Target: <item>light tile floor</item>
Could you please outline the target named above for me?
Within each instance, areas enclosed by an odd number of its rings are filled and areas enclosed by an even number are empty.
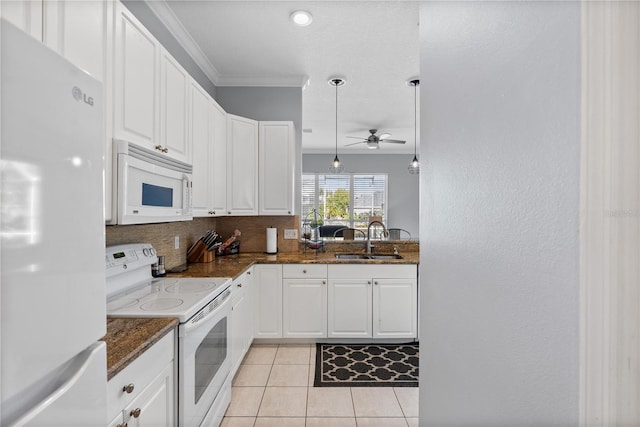
[[[412,427],[418,427],[418,388],[410,387],[393,388],[389,387],[363,387],[359,388],[337,387],[314,388],[315,358],[315,345],[261,345],[252,345],[233,382],[231,403],[222,422],[222,427]]]

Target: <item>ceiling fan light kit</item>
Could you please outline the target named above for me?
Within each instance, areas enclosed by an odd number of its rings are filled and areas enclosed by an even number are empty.
[[[417,88],[420,83],[419,79],[412,79],[407,81],[407,85],[414,87],[414,156],[412,160],[409,165],[408,170],[410,174],[419,174],[420,168],[420,164],[417,157]]]
[[[343,85],[347,82],[345,79],[337,77],[333,77],[329,79],[328,84],[335,87],[336,91],[336,126],[335,139],[336,143],[335,148],[335,155],[334,159],[329,167],[329,172],[337,174],[337,173],[341,173],[344,169],[344,167],[341,163],[338,157],[337,151],[338,137],[338,87]]]
[[[350,138],[361,139],[361,141],[354,143],[344,145],[349,146],[358,144],[365,143],[369,149],[379,149],[380,147],[379,142],[387,143],[404,144],[407,142],[402,140],[387,139],[392,135],[388,133],[383,133],[379,135],[376,135],[378,129],[369,129],[370,135],[366,138],[359,137],[355,137],[347,136]]]

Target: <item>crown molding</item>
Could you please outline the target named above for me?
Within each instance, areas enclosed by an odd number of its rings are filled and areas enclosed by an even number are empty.
[[[207,57],[168,5],[165,0],[144,0],[147,5],[179,43],[182,46],[215,86],[219,86],[221,78],[220,74],[213,64],[209,61]]]
[[[308,81],[308,76],[304,75],[280,76],[273,76],[243,75],[230,76],[220,76],[219,82],[218,86],[269,87],[305,87]]]

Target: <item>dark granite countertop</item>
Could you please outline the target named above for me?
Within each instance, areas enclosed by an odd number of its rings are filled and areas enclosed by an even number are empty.
[[[109,380],[131,363],[134,360],[162,338],[179,324],[178,319],[172,318],[107,318],[107,334],[102,339],[107,344],[107,379]]]
[[[385,260],[353,260],[337,259],[334,252],[320,252],[316,254],[314,249],[307,252],[285,252],[272,255],[264,253],[243,253],[218,257],[208,263],[194,263],[186,265],[186,270],[178,273],[170,273],[170,277],[227,277],[236,278],[252,265],[257,264],[294,264],[298,263],[305,264],[391,264],[419,264],[419,251],[401,253],[403,259]]]

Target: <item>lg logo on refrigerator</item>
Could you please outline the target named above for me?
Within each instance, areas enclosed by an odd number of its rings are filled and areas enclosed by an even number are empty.
[[[76,86],[74,86],[72,90],[72,94],[75,100],[78,101],[82,101],[87,104],[93,107],[94,103],[93,97],[87,96],[81,89]]]

